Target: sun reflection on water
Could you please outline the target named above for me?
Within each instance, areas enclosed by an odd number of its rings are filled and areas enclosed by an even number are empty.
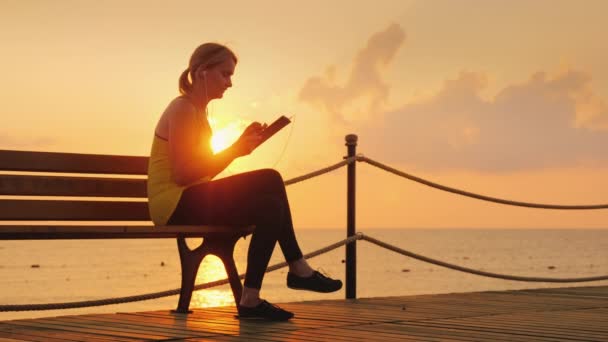
[[[199,290],[194,292],[191,301],[191,307],[198,308],[235,305],[235,303],[232,292],[229,285],[223,285],[221,289],[217,288]],[[204,258],[196,278],[196,284],[199,284],[222,279],[227,277],[223,264],[219,258],[213,255],[209,255]]]

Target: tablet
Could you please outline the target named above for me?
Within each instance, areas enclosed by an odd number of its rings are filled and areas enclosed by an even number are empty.
[[[276,120],[264,129],[260,134],[262,138],[262,139],[258,145],[259,146],[260,145],[282,129],[290,123],[291,123],[291,120],[285,116],[281,116]]]

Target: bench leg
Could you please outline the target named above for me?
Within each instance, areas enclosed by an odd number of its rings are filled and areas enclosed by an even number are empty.
[[[187,245],[184,237],[177,237],[178,248],[181,262],[182,276],[181,290],[177,309],[173,312],[182,313],[191,313],[189,307],[195,283],[197,273],[200,265],[204,257],[209,254],[213,254],[220,258],[226,270],[236,304],[240,303],[243,288],[239,276],[233,256],[234,247],[240,236],[225,236],[223,237],[210,237],[204,238],[203,244],[194,250],[190,250]]]
[[[199,247],[191,251],[187,245],[184,237],[178,237],[177,241],[181,264],[182,275],[181,280],[181,290],[177,309],[173,312],[182,313],[191,313],[189,307],[195,283],[197,273],[200,265],[204,257],[209,254],[206,248]]]

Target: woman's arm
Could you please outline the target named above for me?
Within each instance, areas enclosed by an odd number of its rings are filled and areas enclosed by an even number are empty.
[[[259,132],[262,126],[258,123],[251,124],[239,139],[231,146],[217,154],[213,154],[210,144],[211,136],[207,136],[209,131],[203,132],[203,136],[199,138],[199,127],[196,123],[196,108],[185,101],[176,101],[170,106],[169,125],[169,153],[171,162],[174,167],[174,181],[180,185],[186,185],[207,176],[214,177],[225,169],[234,159],[250,153],[260,141]],[[200,140],[206,143],[201,145]]]

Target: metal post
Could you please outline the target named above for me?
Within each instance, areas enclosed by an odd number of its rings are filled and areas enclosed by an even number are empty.
[[[356,174],[356,163],[352,163],[347,165],[347,237],[350,237],[356,234],[355,223],[355,196]],[[346,267],[345,271],[346,283],[346,299],[356,299],[356,241],[346,246]],[[347,149],[347,158],[356,156],[356,149],[358,137],[354,134],[350,134],[345,137]]]

